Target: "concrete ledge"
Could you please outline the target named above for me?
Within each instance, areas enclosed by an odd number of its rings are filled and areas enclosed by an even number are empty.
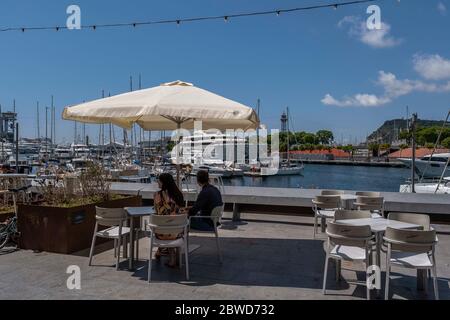
[[[226,203],[251,205],[282,206],[312,208],[312,200],[315,196],[320,195],[321,189],[277,188],[255,187],[248,187],[226,186],[223,195],[223,199]],[[381,195],[385,200],[385,211],[409,212],[445,215],[450,217],[450,196],[446,194],[426,194],[390,192],[382,192]],[[139,194],[145,199],[152,199],[154,194],[158,189],[157,184],[123,183],[112,183],[112,191],[118,193],[134,195]],[[193,201],[196,199],[196,191],[184,192],[186,200]],[[348,191],[347,189],[346,193],[355,195],[355,191]],[[195,190],[194,185],[189,190]]]

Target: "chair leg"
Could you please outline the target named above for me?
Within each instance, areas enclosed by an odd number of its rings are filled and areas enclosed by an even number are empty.
[[[316,238],[317,228],[318,222],[318,218],[316,213],[315,212],[314,221],[313,236],[314,240]]]
[[[124,235],[123,238],[122,242],[123,252],[123,258],[126,259],[128,258],[129,251],[128,249],[129,241],[129,237],[128,235]]]
[[[117,249],[116,266],[116,270],[119,270],[120,256],[120,249],[122,237],[121,236],[119,232],[119,236],[117,240]]]
[[[117,239],[114,239],[114,258],[118,257],[117,256]]]
[[[188,259],[189,253],[188,243],[186,240],[185,245],[185,260],[186,276],[186,280],[188,281],[190,280],[189,269],[189,257]]]
[[[136,232],[135,240],[136,238],[136,243],[135,248],[136,246],[136,252],[135,257],[136,255],[136,261],[139,261],[139,234],[140,236],[139,231],[138,229]]]
[[[323,285],[322,293],[325,295],[326,293],[326,284],[327,278],[328,266],[329,258],[327,253],[325,260],[324,274]]]
[[[177,248],[176,248],[178,255],[179,265],[179,269],[182,269],[182,260],[183,248],[181,247]]]
[[[385,300],[388,300],[389,298],[389,290],[390,272],[390,268],[391,270],[390,264],[391,263],[387,262],[386,268],[386,272],[385,289]]]
[[[326,229],[326,219],[325,217],[321,217],[321,232],[324,233],[325,233]]]
[[[150,238],[150,247],[149,252],[148,269],[148,283],[152,282],[151,281],[152,264],[152,260],[153,242],[153,235],[151,235]]]
[[[222,264],[222,256],[220,248],[220,246],[218,234],[217,227],[215,229],[215,234],[217,250],[219,262]]]
[[[437,272],[435,262],[434,262],[432,270],[433,279],[433,283],[435,298],[437,300],[439,300],[438,284],[437,281]]]
[[[368,285],[367,284],[367,280],[366,282],[366,298],[367,300],[371,300],[371,298],[370,291],[371,291]],[[366,271],[370,265],[370,257],[367,250],[366,251]],[[367,271],[366,273],[366,281],[367,279]]]
[[[96,235],[98,227],[98,223],[95,224],[94,232],[91,245],[90,253],[89,257],[89,261],[88,265],[91,266],[92,262],[92,260],[94,252],[96,237]]]
[[[336,273],[335,278],[336,282],[339,282],[341,278],[341,260],[337,259],[333,260],[335,261],[335,271]]]

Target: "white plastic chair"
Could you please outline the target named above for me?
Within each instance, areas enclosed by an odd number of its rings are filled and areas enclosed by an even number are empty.
[[[321,195],[325,195],[323,196],[330,195],[339,195],[339,196],[344,194],[344,191],[340,190],[322,190],[321,193]]]
[[[376,214],[380,216],[384,216],[384,199],[383,197],[367,196],[360,196],[358,195],[355,204],[354,202],[354,206],[356,206],[357,210],[370,210],[371,212]]]
[[[323,294],[326,295],[326,286],[328,266],[328,262],[330,258],[335,259],[337,266],[342,260],[347,261],[365,261],[366,269],[370,266],[371,262],[370,260],[373,242],[373,238],[370,226],[353,226],[345,225],[333,222],[329,222],[326,231],[328,238],[326,252],[323,285]],[[367,287],[367,299],[370,299],[370,289]],[[340,274],[337,271],[337,280]]]
[[[214,233],[216,241],[217,252],[219,261],[221,263],[223,262],[222,255],[221,253],[218,232],[218,225],[221,221],[223,214],[224,209],[224,205],[216,207],[212,210],[212,211],[210,216],[201,216],[197,215],[193,216],[190,217],[190,222],[194,219],[204,219],[211,220],[213,223],[214,229],[213,231],[209,231],[193,230],[192,233]],[[192,228],[189,232],[191,233]]]
[[[182,252],[184,251],[185,258],[186,278],[189,281],[189,260],[188,256],[189,252],[188,247],[188,232],[187,230],[189,222],[188,218],[186,214],[180,215],[151,215],[149,223],[147,226],[150,230],[150,242],[148,266],[148,282],[151,283],[152,261],[152,253],[154,247],[161,248],[179,248],[179,257],[180,269],[182,266]],[[162,240],[157,238],[156,235],[170,235],[173,237],[177,236],[181,233],[181,236],[173,240]]]
[[[381,195],[381,193],[380,192],[364,191],[359,191],[355,192],[355,195],[358,196],[375,197],[380,197]]]
[[[430,225],[430,219],[429,215],[425,214],[408,213],[404,212],[392,212],[388,214],[388,219],[391,220],[401,221],[404,222],[419,225],[423,227],[423,230],[430,230],[432,229]]]
[[[334,219],[335,211],[341,208],[341,200],[340,196],[336,195],[327,195],[325,196],[317,196],[312,200],[314,213],[314,223],[313,238],[315,238],[317,233],[318,225],[318,219],[321,218],[321,227],[323,232],[326,224],[326,219]]]
[[[358,219],[371,218],[372,216],[371,212],[368,210],[337,210],[335,211],[335,215],[334,217],[335,221],[341,220],[354,219]]]
[[[387,245],[386,266],[385,301],[389,296],[389,286],[391,266],[395,266],[407,268],[427,270],[431,270],[433,279],[434,292],[436,300],[439,300],[435,253],[435,246],[437,242],[436,234],[435,230],[427,230],[429,231],[418,230],[396,229],[389,227],[385,231],[384,242]]]
[[[209,174],[210,183],[218,188],[221,193],[224,194],[225,192],[225,190],[223,180],[221,175],[215,174]]]
[[[110,239],[114,239],[114,251],[116,258],[116,270],[120,269],[119,268],[120,258],[120,250],[121,244],[127,242],[122,242],[122,239],[127,237],[130,232],[130,228],[124,226],[124,225],[128,219],[126,212],[123,208],[104,208],[96,207],[96,222],[93,235],[90,252],[89,259],[89,266],[91,266],[92,261],[94,253],[95,243],[97,237],[105,238]],[[98,231],[98,226],[105,226],[110,227],[104,230]]]

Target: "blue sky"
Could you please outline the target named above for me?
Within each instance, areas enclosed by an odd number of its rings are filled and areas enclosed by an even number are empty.
[[[284,107],[289,106],[295,130],[316,131],[320,129],[332,129],[338,141],[351,142],[363,139],[387,119],[406,116],[406,104],[422,118],[444,119],[450,106],[450,42],[447,34],[450,29],[450,0],[386,0],[378,2],[384,29],[374,34],[363,27],[368,4],[287,14],[220,21],[114,29],[74,31],[37,31],[0,33],[0,100],[3,110],[11,109],[15,97],[21,126],[21,136],[36,137],[36,101],[40,101],[41,106],[50,105],[50,96],[54,94],[58,120],[57,131],[58,140],[73,141],[73,123],[60,120],[64,106],[100,97],[102,89],[113,94],[128,91],[130,74],[136,80],[141,73],[143,87],[150,87],[165,82],[180,79],[251,106],[261,98],[261,119],[270,128],[279,128],[279,117]],[[130,1],[96,0],[1,0],[0,5],[0,27],[47,25],[64,25],[67,18],[66,9],[69,4],[79,4],[82,14],[82,24],[167,19],[295,7],[333,1],[291,0],[200,0]],[[89,125],[86,132],[97,142],[97,126]]]

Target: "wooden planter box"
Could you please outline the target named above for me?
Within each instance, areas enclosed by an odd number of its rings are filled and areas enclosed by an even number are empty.
[[[132,196],[100,203],[67,208],[42,206],[38,205],[24,205],[22,204],[18,206],[18,229],[20,233],[20,248],[25,249],[58,253],[70,254],[90,247],[95,225],[95,206],[110,208],[117,208],[141,206],[142,200],[140,196]]]
[[[4,223],[7,219],[12,218],[14,216],[14,212],[1,212],[0,215],[0,223]]]

